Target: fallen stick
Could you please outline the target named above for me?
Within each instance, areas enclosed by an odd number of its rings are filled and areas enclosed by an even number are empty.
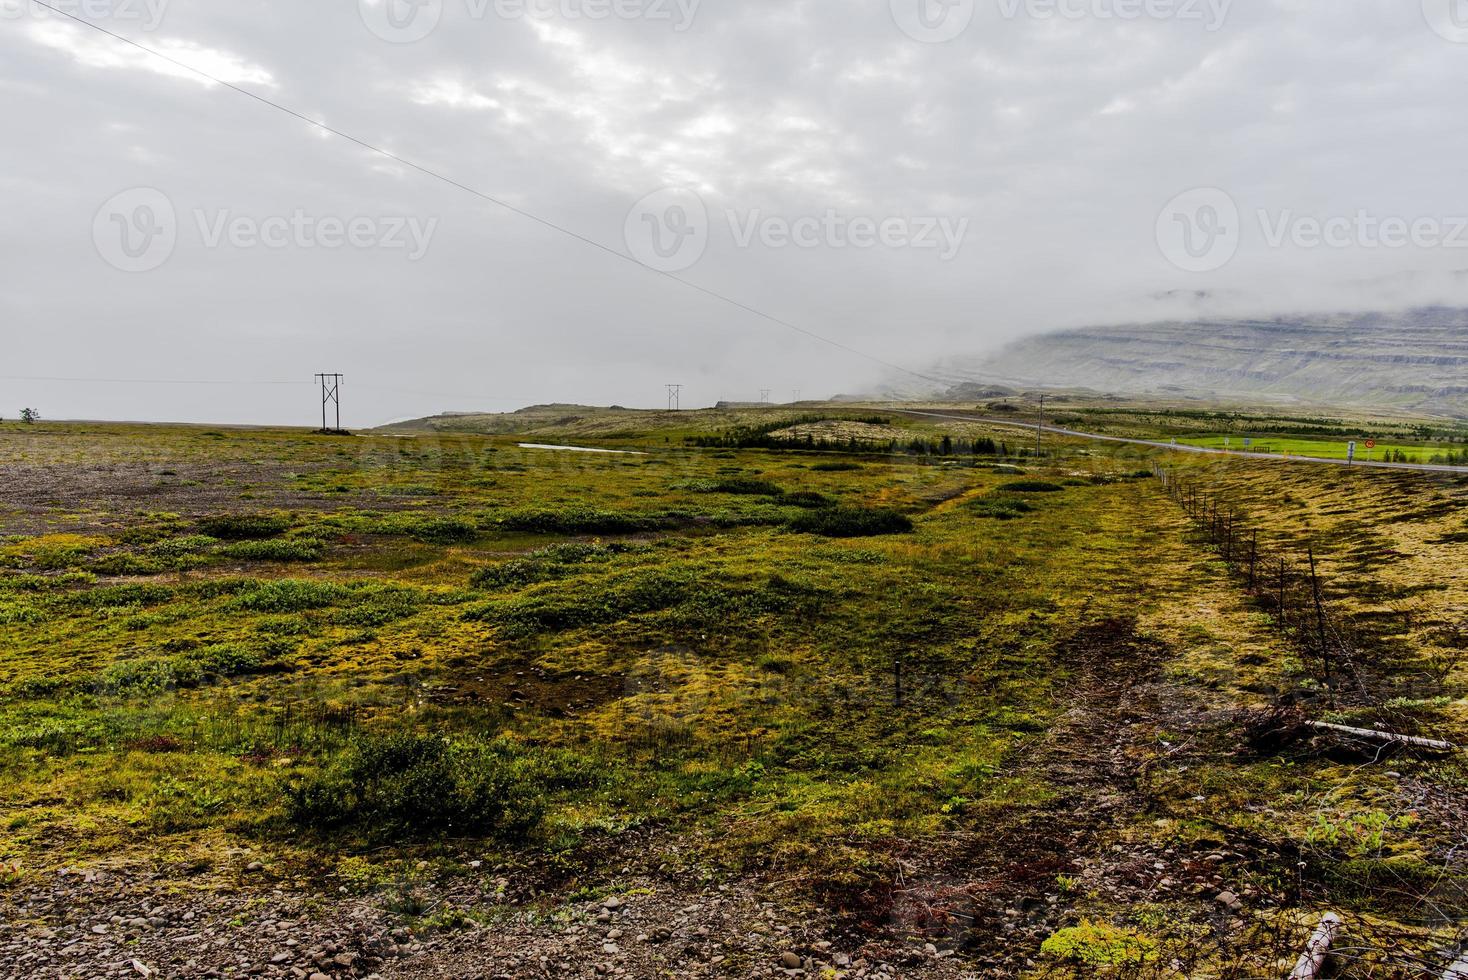
[[[1446,741],[1403,735],[1377,730],[1356,728],[1315,721],[1306,721],[1305,726],[1314,730],[1350,736],[1367,740],[1411,747],[1433,752],[1450,753],[1458,751],[1458,746]]]
[[[1311,937],[1295,968],[1289,976],[1289,980],[1317,980],[1329,955],[1330,948],[1343,925],[1343,920],[1335,913],[1328,913],[1322,919],[1320,924]]]
[[[1456,962],[1451,965],[1443,975],[1441,980],[1468,980],[1468,952],[1465,952]]]

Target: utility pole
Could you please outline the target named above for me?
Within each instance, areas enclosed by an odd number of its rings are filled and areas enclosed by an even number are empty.
[[[800,389],[794,389],[792,392],[792,403],[797,403],[800,401],[800,397],[801,393]]]
[[[1037,438],[1036,459],[1040,458],[1042,454],[1042,440],[1044,428],[1044,413],[1045,395],[1041,393],[1039,401],[1040,406],[1037,430]]]
[[[681,407],[681,384],[669,384],[665,386],[667,390],[668,408],[669,411],[679,411]]]
[[[322,373],[315,376],[321,383],[322,403],[322,432],[341,432],[340,409],[340,386],[344,375]],[[335,406],[335,419],[336,425],[334,430],[328,429],[327,424],[329,403]]]
[[[761,389],[760,396],[760,400],[761,404],[768,404],[770,401],[770,397],[772,393],[772,389]]]

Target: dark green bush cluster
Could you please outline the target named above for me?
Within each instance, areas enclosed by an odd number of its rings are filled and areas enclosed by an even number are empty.
[[[832,501],[820,493],[812,491],[798,491],[787,494],[780,498],[780,503],[785,505],[810,508],[830,506]]]
[[[697,493],[779,497],[785,492],[777,485],[769,481],[745,478],[726,478],[715,480],[703,480],[689,481],[678,485],[673,488]]]
[[[637,570],[584,587],[542,591],[488,603],[466,611],[466,618],[495,624],[504,638],[521,639],[577,628],[616,622],[637,615],[664,613],[675,623],[704,628],[736,618],[804,608],[814,615],[819,609],[820,591],[774,576],[764,583],[728,583],[710,579],[691,570],[677,567]]]
[[[228,678],[279,672],[288,669],[285,663],[268,652],[235,644],[217,644],[167,658],[142,658],[114,664],[93,677],[91,684],[99,693],[135,696],[156,694],[175,689],[198,687],[210,682]]]
[[[1001,494],[981,498],[973,502],[969,508],[976,516],[1003,520],[1012,520],[1034,511],[1035,506],[1018,497]]]
[[[332,621],[338,624],[366,628],[374,628],[416,615],[425,603],[425,595],[418,590],[406,587],[375,583],[352,588],[347,608],[333,614]]]
[[[1035,480],[1023,480],[1021,481],[1011,481],[1001,486],[1000,490],[1011,493],[1050,493],[1063,492],[1065,488],[1061,485],[1051,482]]]
[[[629,533],[666,529],[674,525],[675,521],[664,515],[611,511],[579,506],[560,508],[524,509],[509,512],[499,517],[496,523],[504,530],[552,534],[606,534]]]
[[[663,610],[681,603],[697,589],[697,579],[692,573],[681,569],[636,572],[601,585],[594,594],[576,593],[560,595],[542,593],[479,607],[466,613],[466,618],[495,623],[507,637],[521,638],[584,626],[618,621],[629,616]]]
[[[858,537],[910,533],[914,529],[911,520],[899,512],[890,509],[841,506],[811,510],[795,517],[786,524],[790,530],[800,533],[816,534],[829,537]]]
[[[833,473],[861,471],[863,468],[860,464],[849,462],[838,461],[818,463],[812,466],[811,470],[817,472],[826,472]]]
[[[440,544],[454,544],[471,542],[478,537],[478,527],[472,522],[458,518],[436,517],[422,517],[401,522],[403,532],[414,539],[425,543]]]
[[[206,536],[229,541],[261,540],[277,536],[289,528],[290,522],[281,516],[265,514],[227,514],[205,518],[199,522],[199,530]]]
[[[323,541],[313,538],[293,538],[277,540],[256,540],[235,542],[218,549],[217,554],[227,558],[251,561],[309,562],[320,560],[326,547]]]
[[[471,585],[476,588],[489,589],[528,585],[557,579],[573,574],[582,565],[603,563],[621,555],[649,550],[647,546],[620,543],[598,544],[572,542],[553,546],[533,552],[525,557],[478,570],[471,576]]]
[[[346,588],[336,583],[285,579],[261,583],[239,595],[235,602],[236,608],[265,613],[293,613],[330,606],[343,599],[349,594]]]
[[[352,833],[373,841],[420,840],[446,836],[480,836],[508,842],[521,841],[540,823],[545,805],[531,766],[506,742],[483,743],[404,733],[358,739],[344,757],[318,774],[286,788],[288,817],[297,826],[322,833]]]

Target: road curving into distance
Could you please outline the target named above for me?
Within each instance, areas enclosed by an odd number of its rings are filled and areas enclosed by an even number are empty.
[[[897,414],[942,419],[962,422],[987,424],[1055,434],[1096,441],[1141,446],[1202,455],[1216,455],[1281,463],[1305,463],[1342,466],[1356,468],[1388,469],[1461,475],[1468,475],[1468,466],[1459,466],[1336,459],[1208,448],[1174,443],[1097,434],[1056,426],[1046,426],[1040,423],[993,419],[977,415],[959,415],[911,410],[890,409]]]

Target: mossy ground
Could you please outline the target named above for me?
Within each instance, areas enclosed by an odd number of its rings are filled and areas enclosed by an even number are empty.
[[[1322,900],[1410,929],[1383,880],[1451,880],[1452,789],[1465,783],[1456,763],[1395,761],[1397,775],[1315,754],[1255,757],[1229,749],[1229,711],[1291,692],[1308,673],[1155,481],[1137,476],[1153,459],[1051,438],[1053,457],[1000,460],[688,449],[683,440],[723,423],[687,412],[663,428],[596,421],[616,446],[643,448],[649,456],[601,456],[522,449],[509,438],[464,432],[331,438],[281,431],[50,424],[0,430],[1,518],[9,535],[0,539],[0,860],[31,870],[132,855],[192,855],[238,840],[329,865],[368,843],[349,834],[305,834],[288,821],[290,790],[337,763],[361,738],[407,731],[489,743],[534,762],[545,808],[520,857],[587,876],[620,830],[640,825],[687,837],[705,873],[764,873],[864,915],[889,914],[904,852],[1031,825],[1075,800],[1050,767],[1081,739],[1070,710],[1100,684],[1081,643],[1120,622],[1151,663],[1109,659],[1105,670],[1167,694],[1138,719],[1112,718],[1085,737],[1116,740],[1143,771],[1121,822],[1076,830],[1097,847],[1268,839],[1270,853],[1232,875],[1271,900],[1260,928]],[[1340,603],[1431,665],[1451,660],[1466,599],[1462,484],[1429,478],[1186,459],[1184,466],[1294,543],[1310,534]],[[1210,904],[1138,925],[1134,902],[1082,884],[1056,886],[1054,872],[1037,887],[1061,895],[1072,926],[1111,919],[1150,952],[1130,966],[1151,968],[1210,921]],[[825,509],[903,514],[912,530],[853,538],[799,532]],[[1462,737],[1461,673],[1452,662],[1414,708],[1425,728]],[[944,429],[902,421],[928,437]]]

